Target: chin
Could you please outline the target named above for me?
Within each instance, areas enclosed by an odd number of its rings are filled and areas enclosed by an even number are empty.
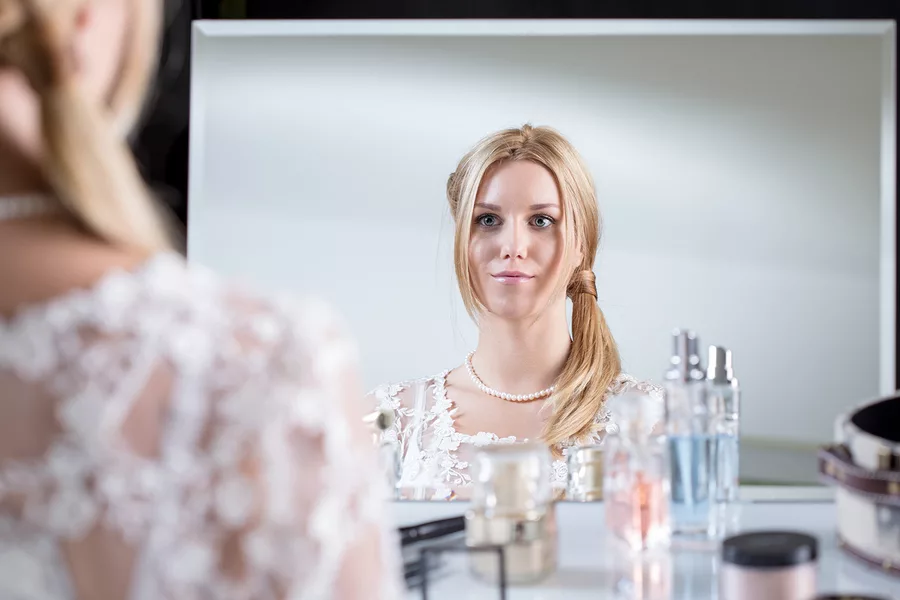
[[[517,321],[524,320],[535,317],[540,311],[536,302],[508,299],[502,300],[494,300],[486,306],[491,315],[497,318],[509,321]]]

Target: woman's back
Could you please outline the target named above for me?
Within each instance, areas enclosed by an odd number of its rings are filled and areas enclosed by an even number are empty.
[[[398,598],[394,541],[383,515],[382,492],[360,419],[347,408],[358,395],[354,380],[355,349],[328,308],[315,302],[289,306],[234,289],[173,254],[159,254],[131,269],[110,268],[96,282],[9,310],[10,292],[18,283],[6,270],[0,320],[0,596],[6,599],[323,598]],[[53,280],[51,275],[35,274],[29,281]],[[349,564],[354,575],[341,577]]]

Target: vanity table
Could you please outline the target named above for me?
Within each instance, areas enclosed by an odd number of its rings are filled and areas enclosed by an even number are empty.
[[[819,539],[819,593],[871,594],[894,600],[900,600],[900,579],[878,571],[841,552],[836,543],[834,491],[826,487],[751,487],[741,487],[741,501],[737,507],[738,530],[785,529],[804,531]],[[559,564],[556,573],[535,586],[508,586],[507,593],[508,600],[615,600],[632,598],[620,588],[635,569],[640,570],[622,556],[614,556],[606,540],[603,503],[560,502],[557,506],[559,534]],[[723,600],[714,592],[718,562],[718,551],[698,551],[672,550],[667,559],[671,575],[671,600]],[[435,575],[433,584],[429,586],[428,600],[491,600],[499,598],[499,588],[477,581],[465,569],[466,557],[462,555],[451,559],[446,571]],[[464,514],[466,502],[429,502],[403,501],[392,504],[398,527]],[[407,590],[407,599],[422,598],[421,589]]]

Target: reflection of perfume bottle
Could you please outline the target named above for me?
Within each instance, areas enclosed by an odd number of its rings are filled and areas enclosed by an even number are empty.
[[[668,552],[652,552],[632,555],[613,555],[614,571],[616,579],[615,588],[617,593],[615,597],[622,600],[672,600],[673,574],[672,554]]]
[[[731,350],[716,346],[710,346],[706,377],[707,381],[707,402],[711,413],[714,438],[712,464],[714,471],[716,495],[715,501],[721,503],[737,502],[739,493],[739,437],[740,415],[740,390],[737,378],[733,374]]]
[[[653,426],[662,418],[663,408],[659,401],[648,395],[630,392],[608,400],[611,421],[616,424],[618,430],[605,438],[604,499],[606,506],[606,520],[609,531],[633,550],[644,550],[669,547],[669,502],[668,449],[663,435],[653,431]]]
[[[713,450],[712,419],[706,399],[706,378],[700,364],[697,336],[691,331],[676,330],[673,334],[674,346],[669,369],[665,375],[665,406],[666,430],[670,447],[671,467],[672,535],[677,538],[695,538],[707,539],[715,533],[716,519],[712,500],[715,495],[715,472],[712,464]]]
[[[473,486],[470,507],[466,514],[466,542],[469,547],[502,546],[506,580],[512,584],[525,584],[537,582],[554,571],[557,564],[557,530],[552,485],[550,452],[545,446],[535,443],[489,445],[478,450],[472,465]],[[475,576],[490,582],[497,582],[499,578],[498,559],[490,553],[472,552],[469,560]]]

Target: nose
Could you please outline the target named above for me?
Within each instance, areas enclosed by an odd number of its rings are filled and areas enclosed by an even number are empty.
[[[526,227],[513,222],[514,223],[507,223],[501,235],[501,256],[503,260],[519,259],[523,259],[527,258],[528,248],[528,240],[529,234]]]

